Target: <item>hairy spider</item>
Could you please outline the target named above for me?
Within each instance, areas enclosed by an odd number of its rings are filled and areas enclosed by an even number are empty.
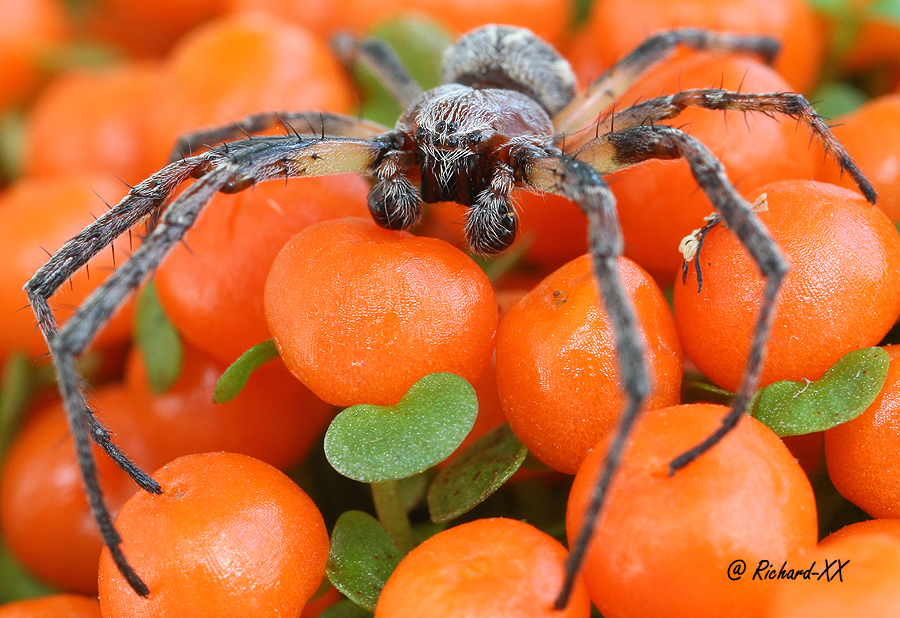
[[[767,282],[744,378],[730,410],[715,433],[671,462],[671,472],[685,466],[722,438],[738,421],[756,388],[777,292],[789,266],[750,206],[734,189],[718,160],[702,144],[679,129],[658,123],[676,117],[686,106],[787,115],[802,121],[873,202],[875,192],[802,95],[783,93],[752,94],[701,88],[652,99],[614,113],[600,115],[649,67],[667,57],[677,45],[755,53],[771,61],[778,47],[770,38],[685,29],[657,34],[632,51],[580,94],[570,65],[546,43],[525,29],[491,24],[465,34],[443,57],[443,85],[424,93],[382,42],[341,38],[335,46],[344,58],[370,65],[406,109],[393,129],[350,117],[326,113],[271,113],[247,117],[234,126],[194,133],[180,140],[179,150],[191,153],[191,146],[230,140],[281,124],[289,134],[243,138],[175,161],[131,189],[128,196],[63,246],[24,286],[53,358],[89,501],[104,540],[118,568],[137,592],[147,596],[148,588],[126,560],[99,487],[89,439],[93,438],[145,491],[160,493],[160,486],[114,446],[87,403],[74,363],[101,327],[181,239],[216,192],[233,193],[270,179],[357,172],[374,179],[367,201],[372,216],[382,227],[405,230],[420,220],[422,203],[453,201],[467,207],[465,230],[469,246],[479,255],[506,250],[517,235],[517,218],[509,195],[517,187],[564,195],[578,205],[588,217],[594,272],[613,327],[626,402],[582,531],[567,562],[568,581],[557,602],[565,605],[606,492],[639,409],[650,388],[634,312],[626,296],[615,264],[623,245],[613,197],[603,176],[650,159],[684,159],[720,218],[744,243]],[[147,216],[156,217],[177,187],[188,178],[199,179],[166,207],[151,234],[59,330],[48,303],[53,293],[94,255]],[[294,127],[310,127],[310,133],[299,133]]]

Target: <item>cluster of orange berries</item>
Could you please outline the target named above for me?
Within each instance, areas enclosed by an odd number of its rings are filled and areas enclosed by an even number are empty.
[[[764,283],[732,232],[719,225],[705,234],[698,258],[685,261],[678,246],[712,211],[683,162],[654,161],[608,178],[618,201],[626,248],[619,272],[635,307],[654,387],[614,479],[581,576],[565,611],[554,610],[567,552],[558,537],[577,536],[622,403],[613,337],[591,270],[585,221],[576,206],[558,197],[517,194],[521,237],[505,256],[481,265],[463,252],[461,208],[435,204],[415,234],[383,230],[368,218],[365,179],[342,176],[264,184],[235,195],[219,195],[156,273],[148,303],[159,303],[182,343],[168,361],[178,371],[162,386],[148,376],[147,342],[132,343],[132,323],[143,302],[131,303],[111,321],[82,365],[92,380],[91,403],[125,452],[162,484],[162,496],[139,492],[125,474],[97,451],[101,482],[123,540],[123,550],[152,593],[142,599],[123,580],[103,547],[81,488],[62,405],[41,381],[44,347],[21,287],[52,251],[91,221],[91,213],[117,201],[134,184],[165,164],[177,135],[274,109],[353,113],[359,95],[326,41],[337,30],[369,32],[375,24],[414,12],[459,33],[487,22],[527,26],[563,51],[585,83],[656,30],[689,26],[774,35],[785,43],[774,67],[744,56],[682,51],[643,77],[616,105],[689,88],[811,92],[822,73],[830,31],[804,0],[640,0],[597,0],[576,33],[571,30],[574,8],[567,0],[480,3],[349,0],[326,12],[313,1],[211,0],[192,2],[105,0],[87,5],[77,21],[54,0],[0,1],[0,114],[24,127],[19,159],[0,190],[0,355],[10,376],[26,357],[28,386],[4,381],[0,413],[7,414],[24,388],[20,428],[0,415],[0,533],[14,560],[49,586],[72,593],[0,605],[0,618],[46,616],[315,616],[345,596],[378,616],[589,616],[592,602],[605,617],[900,615],[900,347],[850,361],[846,354],[888,342],[900,310],[900,82],[899,27],[859,2],[851,3],[861,40],[826,69],[878,75],[881,95],[838,120],[834,131],[879,192],[878,207],[870,206],[803,130],[786,119],[686,110],[676,121],[718,155],[740,192],[751,202],[792,266],[777,303],[761,387],[794,380],[790,395],[822,418],[872,392],[848,422],[777,431],[749,415],[720,444],[671,477],[668,462],[713,432],[727,408],[718,404],[739,386]],[[347,584],[348,557],[337,553],[338,528],[285,473],[311,458],[340,407],[368,404],[362,414],[414,417],[428,390],[419,380],[434,373],[454,373],[473,385],[479,413],[412,470],[433,489],[450,474],[475,477],[505,422],[534,459],[515,481],[569,494],[548,525],[524,523],[530,505],[443,529],[389,520],[387,505],[402,486],[375,461],[353,478],[371,482],[388,550],[397,554],[363,593]],[[140,242],[138,230],[99,255],[52,299],[62,322]],[[280,358],[257,368],[232,400],[213,404],[218,381],[238,356],[271,338]],[[98,68],[49,71],[46,60],[87,40],[118,48],[124,58]],[[821,509],[828,482],[862,511],[861,521],[819,541],[831,528]],[[753,400],[754,416],[766,420],[783,402],[768,390]],[[391,442],[393,429],[356,420],[369,442]],[[324,451],[342,473],[341,439],[333,423]],[[524,448],[517,452],[499,485],[523,462]],[[877,384],[857,389],[854,374],[866,374]],[[16,597],[0,578],[0,603]]]

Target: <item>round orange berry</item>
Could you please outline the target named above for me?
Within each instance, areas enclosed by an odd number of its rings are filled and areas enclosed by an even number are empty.
[[[161,495],[139,492],[121,508],[115,523],[124,540],[122,548],[129,561],[148,586],[151,595],[142,598],[127,584],[105,549],[101,557],[99,579],[100,603],[104,617],[112,618],[184,615],[221,618],[253,615],[257,617],[296,616],[318,588],[325,573],[329,539],[321,514],[306,494],[284,474],[265,463],[246,456],[225,452],[183,456],[160,469],[153,476],[164,490]]]
[[[527,523],[504,518],[478,520],[445,530],[430,538],[409,553],[395,569],[381,592],[375,612],[376,618],[416,618],[431,613],[447,618],[569,617],[590,615],[590,606],[582,581],[578,581],[567,607],[563,610],[554,610],[554,602],[562,587],[567,552],[559,542]]]
[[[17,601],[0,606],[0,618],[100,618],[101,614],[98,602],[95,598],[69,594],[56,594],[48,596]]]
[[[351,216],[368,216],[366,202],[367,184],[360,176],[346,176],[297,179],[288,183],[269,182],[234,195],[217,195],[202,214],[196,226],[189,231],[183,244],[176,246],[157,271],[157,291],[161,305],[184,338],[222,362],[231,363],[249,348],[270,338],[263,305],[263,294],[266,278],[277,253],[290,238],[302,229],[321,220]]]
[[[515,304],[503,318],[498,329],[497,352],[497,377],[503,409],[513,431],[539,460],[559,471],[574,474],[589,451],[614,426],[625,401],[621,388],[612,327],[600,300],[590,255],[584,255],[562,267]],[[653,387],[644,407],[649,409],[674,405],[679,402],[682,374],[682,353],[671,312],[659,288],[647,273],[627,258],[620,258],[618,268],[624,287],[635,308]]]
[[[759,215],[791,266],[779,295],[761,378],[761,386],[780,380],[815,380],[847,352],[877,344],[900,316],[900,237],[883,212],[852,191],[823,183],[796,180],[770,184],[753,191],[754,196],[767,195],[768,210]],[[694,262],[690,263],[686,280],[677,279],[674,290],[675,316],[684,351],[712,382],[734,392],[741,380],[765,284],[754,263],[736,237],[720,224],[705,237],[699,256],[703,283],[699,291]]]
[[[265,304],[270,330],[288,369],[322,399],[336,405],[373,404],[394,405],[416,380],[433,372],[452,372],[472,382],[483,373],[493,352],[497,318],[495,294],[486,276],[468,256],[443,241],[380,228],[368,219],[347,218],[323,222],[306,228],[289,241],[276,258],[266,283]]]
[[[733,617],[763,616],[771,586],[751,578],[761,559],[779,564],[793,560],[816,545],[817,525],[814,495],[806,475],[777,436],[755,418],[745,416],[721,442],[672,476],[668,464],[676,457],[699,443],[717,429],[728,408],[706,404],[691,404],[646,412],[637,422],[621,462],[613,478],[600,518],[593,530],[583,572],[592,601],[607,618],[728,616]],[[586,458],[571,489],[566,521],[570,547],[584,524],[584,513],[604,464],[610,440],[606,438]]]
[[[874,517],[900,517],[900,430],[900,369],[900,345],[886,347],[890,357],[888,374],[881,392],[875,400],[863,414],[825,432],[825,452],[829,475],[836,488],[846,498]]]

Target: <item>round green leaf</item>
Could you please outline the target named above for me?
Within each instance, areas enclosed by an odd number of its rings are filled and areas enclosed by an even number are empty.
[[[254,346],[245,352],[233,363],[228,367],[216,383],[213,396],[214,403],[224,403],[232,400],[241,392],[253,372],[262,365],[279,357],[278,351],[275,342],[271,339]]]
[[[333,585],[350,600],[369,611],[373,611],[381,590],[402,557],[401,552],[375,518],[361,511],[347,511],[339,517],[333,530],[326,572]]]
[[[506,423],[485,435],[462,453],[446,468],[437,477],[430,486],[428,494],[428,506],[432,521],[439,523],[447,522],[469,511],[488,497],[508,480],[525,460],[527,449],[516,437]]]
[[[473,426],[477,413],[477,399],[473,388],[461,377],[447,373],[436,373],[424,377],[414,384],[396,405],[387,407],[365,404],[347,408],[334,419],[325,436],[324,448],[327,459],[338,472],[355,480],[372,483],[405,478],[429,468],[449,456],[461,443]]]
[[[855,418],[869,407],[882,389],[888,370],[889,358],[887,352],[881,348],[875,347],[850,352],[833,365],[819,380],[802,382],[786,381],[776,382],[757,392],[750,406],[753,416],[764,423],[780,436],[799,435],[828,429]]]

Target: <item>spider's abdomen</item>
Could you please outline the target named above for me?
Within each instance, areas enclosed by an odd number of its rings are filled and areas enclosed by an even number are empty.
[[[551,116],[557,114],[576,94],[576,78],[568,62],[552,47],[525,28],[500,25],[487,25],[467,33],[445,52],[443,60],[443,82],[470,86],[477,89],[496,88],[521,92],[539,103]]]

